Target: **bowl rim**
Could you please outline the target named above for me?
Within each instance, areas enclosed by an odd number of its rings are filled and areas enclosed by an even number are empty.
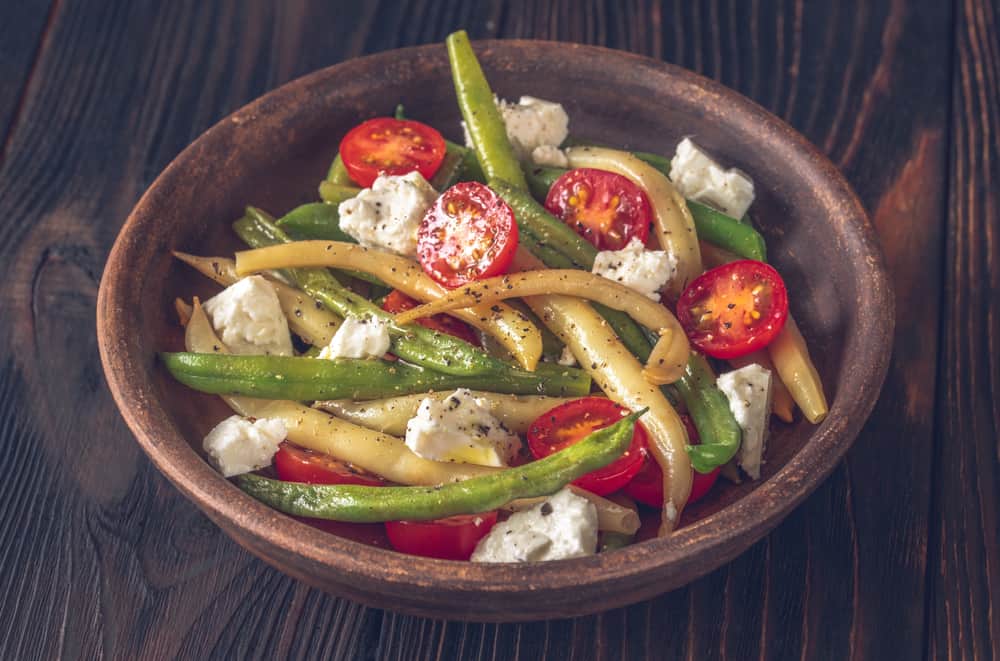
[[[131,356],[121,334],[133,317],[122,304],[129,254],[137,248],[137,232],[160,202],[159,190],[184,175],[185,164],[199,152],[199,147],[232,134],[242,123],[281,116],[284,103],[294,92],[348,74],[358,68],[445,51],[440,43],[386,51],[338,63],[291,81],[258,98],[220,120],[177,155],[142,196],[120,230],[105,266],[98,297],[97,326],[101,362],[114,400],[137,441],[161,473],[218,524],[229,521],[240,529],[237,541],[273,564],[273,558],[261,553],[261,545],[303,558],[313,565],[331,568],[343,584],[361,591],[350,596],[384,608],[424,613],[433,612],[443,589],[453,596],[479,593],[514,597],[542,591],[562,592],[565,613],[586,613],[630,603],[688,582],[730,560],[766,534],[829,475],[850,447],[872,410],[888,369],[894,325],[893,296],[875,231],[859,199],[838,169],[802,135],[758,104],[712,80],[681,67],[644,56],[603,47],[538,40],[491,40],[474,42],[477,51],[484,54],[516,48],[567,49],[596,57],[623,60],[630,66],[652,69],[728,104],[728,115],[747,125],[762,126],[793,155],[810,166],[831,191],[861,249],[856,264],[868,286],[858,292],[859,302],[873,312],[870,316],[859,316],[855,335],[876,349],[856,380],[862,396],[851,395],[850,405],[842,412],[832,400],[831,412],[780,470],[734,503],[661,539],[651,540],[610,553],[552,563],[488,564],[449,561],[406,555],[327,534],[279,513],[247,495],[208,466],[183,437],[159,402],[156,386],[144,377],[150,358]],[[633,586],[635,597],[613,598],[596,606],[573,603],[575,591],[585,587],[601,589],[614,584]],[[404,588],[415,603],[426,599],[427,607],[394,606],[373,594],[397,595]],[[522,619],[505,606],[506,620]],[[470,619],[495,619],[491,614],[484,618],[470,611]]]

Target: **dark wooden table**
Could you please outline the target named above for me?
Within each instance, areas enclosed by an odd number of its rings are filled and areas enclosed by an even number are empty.
[[[805,2],[798,0],[472,2],[429,0],[406,2],[258,2],[23,0],[0,5],[0,436],[0,658],[318,658],[657,658],[984,659],[1000,657],[1000,165],[1000,1]],[[635,51],[689,67],[739,90],[784,118],[828,153],[857,189],[879,231],[896,287],[897,328],[894,358],[882,397],[855,447],[829,480],[773,533],[735,561],[686,588],[645,603],[587,618],[513,625],[462,624],[395,615],[319,594],[259,562],[228,540],[150,466],[119,417],[101,376],[94,330],[94,304],[104,259],[130,207],[172,157],[214,122],[255,97],[297,76],[357,55],[442,39],[459,26],[477,37],[521,37],[579,41]]]

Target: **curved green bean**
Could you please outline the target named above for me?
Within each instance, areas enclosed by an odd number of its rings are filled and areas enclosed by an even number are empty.
[[[699,238],[742,257],[759,261],[767,261],[766,246],[763,236],[749,224],[730,217],[708,206],[692,200],[686,200],[687,205],[692,215],[697,233]]]
[[[740,447],[742,432],[729,407],[728,398],[717,388],[715,376],[708,362],[702,355],[692,352],[684,375],[674,385],[684,401],[701,438],[702,444],[686,447],[694,469],[702,473],[707,473],[731,460]]]

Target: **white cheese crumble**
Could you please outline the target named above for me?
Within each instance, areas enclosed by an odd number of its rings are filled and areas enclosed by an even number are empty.
[[[560,356],[556,362],[560,365],[570,367],[577,365],[577,361],[571,349],[567,346],[563,348]]]
[[[598,518],[595,506],[585,498],[578,496],[566,487],[545,501],[528,510],[513,514],[506,521],[497,523],[487,535],[479,541],[471,557],[473,562],[518,562],[556,560],[579,557],[595,554],[597,545]]]
[[[569,117],[561,104],[529,96],[522,96],[516,104],[494,97],[494,101],[504,122],[508,138],[518,159],[524,161],[532,157],[536,148],[544,146],[557,147],[566,140],[568,133]],[[467,147],[473,147],[472,141],[464,122],[462,122]]]
[[[263,468],[269,465],[281,442],[286,438],[287,430],[281,419],[261,418],[253,422],[238,415],[233,415],[216,425],[204,438],[203,447],[212,462],[225,477],[231,477]]]
[[[731,411],[742,430],[742,441],[737,458],[740,467],[753,479],[759,479],[763,453],[765,448],[771,404],[771,372],[757,364],[751,364],[721,375],[717,378],[717,386],[727,397]]]
[[[418,228],[424,216],[439,195],[418,171],[399,176],[379,175],[370,188],[362,190],[357,196],[340,203],[338,210],[341,229],[364,246],[386,249],[400,255],[412,257],[416,254]]]
[[[531,158],[534,163],[539,166],[543,166],[561,168],[568,168],[569,164],[567,156],[562,150],[555,146],[549,145],[540,145],[532,150],[531,154]]]
[[[331,339],[329,344],[320,351],[319,358],[324,359],[350,358],[357,359],[380,358],[389,350],[391,339],[389,332],[389,321],[374,317],[361,318],[354,316],[348,316]]]
[[[754,186],[752,180],[737,169],[724,169],[688,138],[684,138],[678,145],[674,156],[671,161],[670,179],[675,187],[684,197],[713,206],[726,215],[738,219],[742,218],[754,200]]]
[[[460,388],[444,399],[426,398],[422,401],[414,417],[408,420],[404,442],[417,456],[436,461],[450,461],[490,466],[506,466],[517,451],[519,439],[513,434],[491,413],[489,401],[475,397],[469,389]]]
[[[241,279],[204,303],[203,307],[219,337],[232,353],[243,355],[292,355],[293,349],[289,328],[278,298],[271,284],[261,276],[253,275]]]
[[[642,242],[634,236],[624,249],[613,251],[601,251],[596,255],[592,269],[594,274],[616,281],[655,301],[660,301],[660,291],[670,280],[676,272],[678,260],[675,255],[666,251],[646,250]]]

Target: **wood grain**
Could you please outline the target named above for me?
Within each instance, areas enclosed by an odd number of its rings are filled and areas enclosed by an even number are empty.
[[[933,658],[966,659],[1000,658],[1000,481],[1000,185],[1000,106],[1000,3],[963,0],[957,9],[952,107],[953,124],[944,300],[943,347],[940,362],[934,470],[935,491],[932,525],[936,538],[931,555],[930,585],[934,596],[930,614],[930,654]]]
[[[998,655],[998,558],[997,265],[997,6],[974,0],[951,2],[811,3],[788,0],[482,2],[423,0],[395,3],[266,2],[152,3],[105,1],[89,3],[3,3],[0,12],[0,131],[10,128],[0,167],[0,271],[10,285],[0,291],[0,438],[4,479],[0,486],[0,653],[3,658],[107,657],[476,658],[919,658],[928,642],[931,657],[984,658]],[[124,216],[164,164],[213,122],[266,90],[303,73],[362,53],[440,40],[455,27],[467,27],[474,37],[526,37],[571,40],[632,50],[687,66],[737,89],[791,122],[841,165],[874,215],[895,278],[898,324],[893,366],[875,415],[843,467],[775,532],[737,560],[695,584],[650,602],[588,618],[507,626],[448,623],[373,611],[307,589],[244,554],[199,514],[140,456],[102,384],[92,329],[94,298],[103,260]],[[944,350],[938,363],[938,314],[943,305]]]

